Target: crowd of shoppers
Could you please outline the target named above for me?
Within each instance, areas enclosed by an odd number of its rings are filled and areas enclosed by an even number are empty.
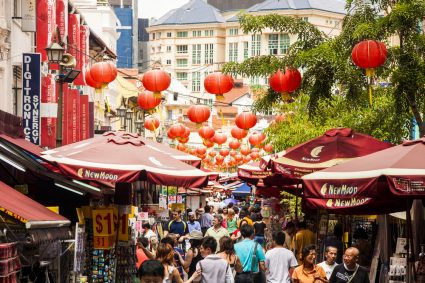
[[[308,229],[305,222],[294,223],[290,222],[285,223],[284,227],[268,232],[269,227],[263,219],[259,209],[238,208],[233,206],[215,212],[207,205],[201,210],[187,212],[187,222],[182,221],[182,211],[173,211],[172,220],[164,225],[165,233],[159,244],[155,235],[148,224],[143,226],[145,230],[137,245],[137,266],[141,282],[158,282],[167,283],[171,282],[236,283],[288,283],[292,282],[297,283],[369,283],[367,269],[359,265],[360,255],[359,249],[355,247],[347,248],[344,253],[341,237],[342,230],[340,226],[335,226],[334,235],[324,239],[324,261],[317,264],[317,251],[315,233]]]

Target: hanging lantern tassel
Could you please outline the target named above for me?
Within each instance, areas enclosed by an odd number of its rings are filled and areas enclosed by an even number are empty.
[[[221,108],[220,111],[219,111],[222,123],[222,127],[226,126],[224,125],[225,123],[224,116]]]
[[[371,68],[367,68],[366,71],[366,73],[368,85],[369,103],[371,107],[373,103],[373,94],[372,83],[372,79],[375,74],[375,69]]]

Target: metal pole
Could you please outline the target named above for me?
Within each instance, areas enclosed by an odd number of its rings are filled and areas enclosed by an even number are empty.
[[[63,113],[63,83],[60,81],[58,81],[58,104],[56,124],[56,147],[58,147],[62,146],[62,125],[63,117],[62,119]],[[63,70],[63,66],[59,64],[59,74],[62,74]]]

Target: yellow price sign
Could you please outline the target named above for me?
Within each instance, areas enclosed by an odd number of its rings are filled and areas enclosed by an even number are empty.
[[[119,219],[118,239],[120,241],[129,241],[129,233],[128,229],[129,215],[127,214],[122,214]]]
[[[94,236],[93,243],[95,249],[109,249],[113,247],[115,243],[115,237],[114,235],[110,235],[108,236]]]
[[[103,208],[101,209],[96,209],[92,211],[93,221],[93,228],[94,236],[105,236],[114,235],[115,229],[114,212],[112,208]]]

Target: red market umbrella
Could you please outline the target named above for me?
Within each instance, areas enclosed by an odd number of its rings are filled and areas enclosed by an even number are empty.
[[[194,167],[155,150],[150,147],[136,134],[132,134],[120,132],[106,132],[103,136],[97,137],[43,152],[42,158],[55,163],[60,168],[61,172],[75,179],[86,180],[101,181],[114,183],[125,182],[131,182],[140,180],[162,185],[196,188],[207,186],[208,180],[208,175],[200,170]]]
[[[355,132],[351,129],[347,128],[338,128],[329,130],[323,135],[286,150],[286,152],[282,157],[271,160],[272,171],[276,173],[281,174],[288,178],[299,179],[304,175],[343,163],[353,158],[363,156],[391,147],[392,145],[388,143],[380,141],[368,135]]]
[[[257,183],[259,179],[263,179],[268,177],[272,175],[272,172],[269,170],[264,170],[260,168],[260,162],[259,162],[252,161],[248,163],[243,165],[238,166],[237,172],[238,174],[238,178],[247,182],[252,183]]]
[[[425,138],[413,141],[406,141],[400,145],[365,156],[357,158],[340,165],[307,175],[303,177],[304,189],[304,194],[306,201],[306,206],[310,208],[321,208],[351,212],[357,208],[361,210],[388,212],[400,211],[405,209],[405,203],[401,200],[406,199],[425,198]]]

